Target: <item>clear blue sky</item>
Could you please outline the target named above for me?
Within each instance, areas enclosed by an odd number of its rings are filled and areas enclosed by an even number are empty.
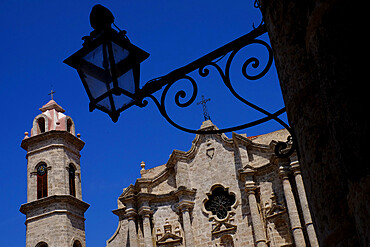
[[[66,110],[66,114],[72,117],[76,125],[76,131],[86,143],[81,155],[83,200],[91,205],[85,215],[87,247],[105,247],[105,242],[116,230],[118,218],[110,212],[117,208],[117,199],[123,189],[140,176],[140,162],[145,161],[148,168],[165,164],[173,149],[188,151],[195,136],[176,129],[166,122],[150,100],[146,108],[133,107],[123,113],[117,123],[113,123],[107,115],[96,110],[92,114],[88,110],[88,98],[75,70],[61,62],[82,46],[81,37],[92,31],[89,22],[89,14],[93,5],[99,3],[109,8],[115,16],[115,24],[128,32],[128,36],[133,43],[152,55],[142,64],[141,84],[184,65],[252,30],[252,24],[258,25],[261,20],[260,11],[253,7],[254,1],[236,0],[227,1],[195,0],[180,1],[158,0],[116,0],[99,2],[84,0],[43,1],[39,0],[1,0],[0,7],[1,54],[0,58],[1,78],[0,88],[1,122],[0,155],[3,174],[0,180],[0,246],[25,246],[25,216],[19,212],[20,205],[26,202],[26,152],[19,146],[26,131],[30,131],[34,117],[40,113],[39,108],[50,100],[49,92],[52,88],[56,92],[54,100]],[[261,116],[233,99],[216,74],[203,81],[199,79],[200,90],[197,101],[204,95],[211,98],[208,107],[212,120],[218,127],[227,127],[253,120]],[[253,82],[237,79],[236,88],[244,97],[270,111],[279,110],[283,105],[278,81],[274,67],[263,80]],[[169,108],[174,120],[187,127],[198,129],[203,121],[202,108],[194,103],[194,107],[184,110],[173,107]],[[241,131],[251,136],[281,129],[280,125],[271,123]],[[234,71],[240,74],[240,67]]]

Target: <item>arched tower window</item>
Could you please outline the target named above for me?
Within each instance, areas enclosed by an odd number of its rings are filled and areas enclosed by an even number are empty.
[[[37,123],[39,131],[41,132],[39,133],[44,133],[45,131],[45,119],[42,117],[41,117],[37,119]]]
[[[67,122],[67,132],[72,133],[72,127],[73,123],[71,119],[68,119]]]
[[[80,241],[76,240],[75,242],[74,240],[73,247],[82,247],[82,243],[81,245]]]
[[[40,242],[34,247],[48,247],[48,244],[44,242]]]
[[[42,197],[47,197],[47,165],[44,163],[42,163],[37,166],[37,199],[44,198]]]
[[[76,196],[75,181],[75,169],[73,165],[71,163],[69,166],[69,185],[70,195],[75,196]]]

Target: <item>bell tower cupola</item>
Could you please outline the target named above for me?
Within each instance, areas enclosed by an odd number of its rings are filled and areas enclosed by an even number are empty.
[[[75,135],[75,129],[74,124],[71,117],[67,116],[63,113],[66,111],[53,100],[51,100],[39,109],[42,113],[35,117],[31,131],[31,136],[33,136],[47,132],[53,130],[67,131],[73,135]]]
[[[30,135],[27,132],[20,146],[26,150],[27,166],[27,202],[21,206],[20,211],[26,215],[26,247],[43,246],[64,246],[69,247],[78,246],[85,247],[85,222],[84,214],[90,205],[82,201],[80,152],[85,144],[79,137],[75,135],[75,126],[72,118],[64,114],[65,110],[52,99],[40,108],[41,113],[34,118]]]

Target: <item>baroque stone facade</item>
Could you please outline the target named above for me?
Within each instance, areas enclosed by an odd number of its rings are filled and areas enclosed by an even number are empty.
[[[53,99],[40,109],[43,112],[34,119],[30,137],[25,132],[25,137],[22,142],[21,147],[27,151],[27,202],[21,206],[20,211],[26,215],[26,247],[85,247],[85,236],[84,213],[90,205],[82,201],[81,183],[80,152],[84,145],[84,142],[80,138],[75,136],[75,131],[74,124],[71,118],[63,114],[64,110]]]
[[[205,135],[196,135],[190,150],[186,152],[174,150],[166,164],[145,170],[145,162],[141,164],[141,177],[136,180],[135,184],[124,189],[118,200],[118,208],[112,212],[119,217],[118,229],[107,242],[107,247],[129,246],[134,247],[171,246],[306,246],[318,246],[314,227],[312,223],[298,162],[294,157],[290,159],[277,158],[273,151],[276,143],[287,139],[288,133],[285,129],[268,134],[254,137],[233,133],[232,139],[223,134]],[[201,129],[217,129],[209,119],[202,124]]]

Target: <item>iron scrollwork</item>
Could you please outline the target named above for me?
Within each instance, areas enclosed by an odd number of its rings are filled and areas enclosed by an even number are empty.
[[[287,124],[278,117],[286,111],[284,107],[275,112],[271,113],[247,100],[237,93],[232,84],[230,77],[230,68],[235,57],[241,49],[249,45],[256,44],[262,45],[266,49],[268,54],[268,58],[263,68],[262,68],[260,61],[257,57],[250,57],[243,63],[241,71],[243,76],[248,80],[256,80],[262,78],[271,68],[273,61],[273,53],[269,44],[264,41],[256,38],[267,32],[264,23],[251,32],[208,54],[195,61],[164,76],[150,81],[142,88],[141,95],[137,105],[141,107],[146,106],[148,102],[145,98],[150,98],[155,103],[161,114],[170,124],[179,129],[190,133],[201,134],[213,134],[229,132],[249,128],[273,119],[289,131],[290,135],[287,142],[280,142],[276,144],[275,153],[278,157],[288,157],[295,151],[294,136],[292,131],[288,124]],[[172,120],[168,115],[165,102],[170,88],[181,79],[190,82],[191,88],[190,96],[186,97],[187,93],[183,90],[178,90],[175,95],[174,100],[177,106],[183,108],[190,106],[196,99],[198,92],[198,86],[196,80],[188,74],[195,71],[202,77],[207,77],[210,73],[210,68],[213,68],[219,75],[222,81],[234,97],[246,105],[266,115],[261,118],[247,123],[232,127],[215,130],[200,130],[190,129],[180,125]],[[163,86],[164,88],[159,101],[152,93],[160,90]],[[227,56],[225,68],[222,69],[218,62]],[[248,73],[248,68],[258,69],[259,73],[252,75]],[[181,102],[186,98],[185,102]]]

